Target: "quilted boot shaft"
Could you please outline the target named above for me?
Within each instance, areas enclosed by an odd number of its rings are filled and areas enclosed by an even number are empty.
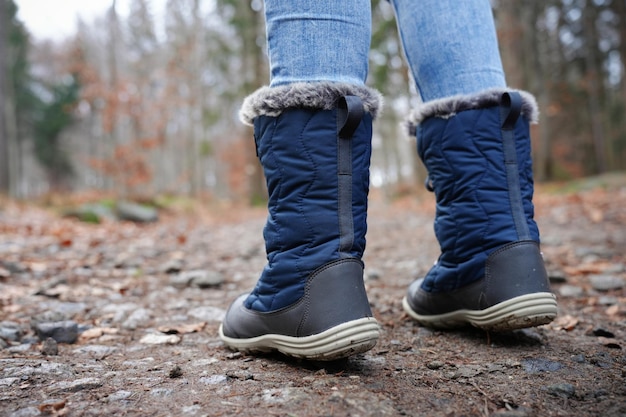
[[[372,114],[366,111],[360,98],[353,96],[341,96],[330,109],[288,108],[277,116],[260,115],[253,120],[257,152],[264,170],[269,196],[268,207],[269,213],[264,232],[267,256],[267,263],[255,288],[244,302],[246,308],[261,312],[275,311],[295,303],[303,296],[307,280],[316,270],[336,260],[344,259],[361,260],[365,246],[367,202],[369,183],[369,167],[371,152]]]
[[[425,292],[450,292],[484,278],[486,261],[495,250],[513,242],[528,241],[539,242],[539,232],[533,217],[533,184],[529,122],[537,114],[534,100],[531,95],[513,93],[486,94],[483,104],[470,103],[465,107],[446,109],[445,105],[420,122],[417,128],[418,152],[429,173],[429,184],[436,195],[437,204],[436,208],[435,231],[441,247],[441,256],[425,277],[421,287]]]

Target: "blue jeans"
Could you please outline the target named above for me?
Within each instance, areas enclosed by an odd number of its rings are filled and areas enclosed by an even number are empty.
[[[495,28],[489,0],[391,0],[395,9],[399,31],[407,60],[421,96],[426,101],[462,94],[468,94],[506,85],[498,48]],[[270,87],[299,82],[328,81],[363,85],[367,77],[371,30],[371,0],[265,0],[265,7],[271,80]]]

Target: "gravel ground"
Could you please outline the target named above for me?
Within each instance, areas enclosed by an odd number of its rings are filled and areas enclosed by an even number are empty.
[[[432,229],[433,209],[432,196],[399,200],[389,205],[372,199],[366,256],[366,283],[373,310],[384,331],[378,345],[368,353],[333,363],[302,362],[275,355],[247,356],[224,349],[217,336],[218,325],[232,299],[253,286],[265,261],[262,234],[265,210],[228,208],[163,210],[158,222],[145,225],[111,220],[95,225],[59,216],[55,211],[31,204],[0,201],[0,416],[72,416],[95,415],[145,416],[399,416],[626,416],[626,177],[622,175],[605,180],[588,181],[572,191],[543,188],[536,197],[537,217],[542,233],[542,247],[559,305],[559,315],[554,323],[533,329],[493,335],[474,329],[441,332],[419,327],[402,312],[401,300],[409,282],[426,272],[439,253]]]

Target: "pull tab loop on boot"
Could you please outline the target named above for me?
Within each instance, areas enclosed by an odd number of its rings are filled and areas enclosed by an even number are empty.
[[[362,120],[364,115],[364,108],[361,97],[347,95],[340,98],[337,106],[338,142],[337,146],[338,156],[338,190],[339,252],[342,257],[350,257],[350,252],[354,243],[354,222],[352,208],[352,166],[353,162],[352,149],[352,137]]]
[[[509,93],[507,92],[502,94],[500,110],[501,122],[501,126],[503,130],[513,130],[518,119],[521,114],[522,104],[522,99],[520,94],[515,92]]]
[[[502,135],[507,184],[510,205],[514,224],[519,240],[531,240],[529,228],[527,223],[522,200],[517,155],[515,133],[515,126],[521,114],[522,103],[522,99],[520,94],[516,92],[507,92],[502,94],[500,107],[501,129]]]
[[[358,127],[364,115],[364,106],[361,97],[347,95],[340,98],[338,104],[338,111],[337,115],[338,123],[338,134],[340,138],[345,139],[351,138]]]

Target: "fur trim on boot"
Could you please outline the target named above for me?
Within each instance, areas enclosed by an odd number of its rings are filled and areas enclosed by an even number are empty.
[[[495,88],[469,95],[461,95],[453,96],[422,103],[412,111],[407,120],[410,135],[414,137],[416,130],[416,126],[426,119],[432,117],[437,117],[447,119],[462,111],[485,108],[500,105],[501,95],[508,91],[516,91],[520,93],[523,101],[521,114],[528,119],[529,123],[537,123],[539,115],[538,105],[533,95],[524,91],[501,88]]]
[[[244,124],[252,125],[255,118],[259,116],[268,116],[275,117],[281,114],[284,110],[292,108],[330,110],[334,108],[339,98],[346,95],[353,95],[362,98],[365,111],[371,114],[374,119],[382,108],[383,99],[381,94],[377,90],[364,86],[342,83],[321,82],[317,83],[296,83],[288,85],[275,87],[262,87],[245,99],[239,114],[240,119]]]

